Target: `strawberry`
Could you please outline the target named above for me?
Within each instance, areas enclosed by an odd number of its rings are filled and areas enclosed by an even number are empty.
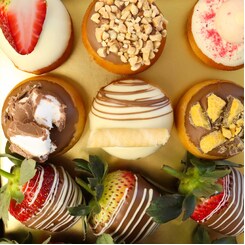
[[[244,227],[243,224],[244,217],[243,208],[243,175],[234,167],[240,167],[242,166],[228,161],[208,161],[199,159],[189,154],[184,172],[180,172],[168,166],[163,166],[164,171],[179,179],[178,194],[168,195],[163,196],[153,202],[148,210],[148,214],[152,216],[156,222],[165,223],[179,216],[183,210],[184,213],[183,220],[184,220],[190,217],[199,223],[225,235],[235,236],[243,232]]]
[[[107,174],[107,165],[102,162],[97,156],[89,156],[89,162],[79,159],[74,160],[78,166],[84,170],[88,171],[93,177],[88,177],[88,184],[81,179],[77,179],[78,183],[91,194],[93,198],[89,201],[89,206],[83,206],[73,207],[69,209],[72,215],[78,215],[87,216],[88,223],[92,231],[97,237],[105,233],[109,234],[118,242],[134,243],[144,238],[153,232],[158,226],[146,213],[151,201],[160,195],[158,192],[138,174],[125,170],[118,170]]]
[[[5,37],[13,48],[21,55],[25,55],[31,53],[34,49],[38,42],[40,35],[42,31],[43,25],[46,15],[47,8],[47,4],[45,0],[0,0],[0,27]]]
[[[23,224],[28,227],[34,229],[44,230],[52,232],[66,230],[78,221],[78,218],[70,215],[67,209],[68,206],[78,205],[82,203],[82,194],[80,188],[75,183],[67,172],[61,166],[55,166],[51,164],[39,165],[36,166],[36,162],[33,160],[26,160],[21,161],[10,155],[0,155],[1,156],[7,156],[15,160],[16,166],[14,166],[12,173],[8,173],[0,169],[0,174],[9,180],[7,184],[1,188],[0,211],[0,218],[1,216],[6,224],[8,218],[7,214],[8,212]]]

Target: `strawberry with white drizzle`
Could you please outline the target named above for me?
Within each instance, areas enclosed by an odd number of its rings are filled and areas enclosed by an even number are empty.
[[[93,196],[88,206],[83,206],[73,207],[69,209],[71,213],[76,216],[88,216],[88,223],[94,235],[99,236],[105,233],[110,234],[116,242],[134,243],[145,238],[160,226],[145,212],[150,205],[151,201],[158,197],[159,195],[158,191],[139,175],[127,170],[118,170],[107,174],[107,165],[104,165],[98,157],[94,156],[90,156],[89,162],[77,158],[75,161],[79,167],[93,174],[93,178],[88,178],[89,184],[85,183],[81,179],[77,179],[77,182]]]
[[[8,212],[23,224],[29,228],[54,232],[63,231],[68,229],[76,223],[79,219],[79,217],[75,217],[70,215],[67,209],[69,206],[80,205],[83,200],[81,191],[78,185],[73,180],[69,174],[60,166],[55,166],[51,164],[39,165],[36,166],[36,162],[32,160],[27,160],[21,161],[17,159],[13,159],[17,160],[17,164],[13,169],[12,173],[8,173],[0,169],[0,174],[4,177],[8,178],[8,183],[4,186],[2,188],[0,203],[0,215],[6,224],[8,217]]]
[[[148,214],[155,218],[153,219],[161,224],[178,217],[183,210],[184,212],[183,220],[184,220],[190,217],[194,220],[202,225],[206,226],[219,233],[230,236],[236,236],[240,234],[244,231],[244,202],[243,175],[234,167],[240,167],[240,165],[225,160],[212,162],[195,158],[194,156],[188,155],[186,168],[184,172],[180,172],[168,166],[163,166],[163,170],[169,174],[179,179],[179,185],[178,190],[179,194],[167,195],[161,197],[152,203],[150,208],[148,210]],[[171,207],[167,205],[171,203]]]

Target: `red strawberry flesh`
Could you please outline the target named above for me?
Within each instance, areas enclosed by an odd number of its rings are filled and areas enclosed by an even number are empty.
[[[22,222],[26,221],[27,220],[38,212],[38,211],[44,204],[50,192],[54,179],[54,171],[52,167],[48,165],[43,166],[42,168],[38,167],[35,176],[22,187],[22,190],[24,194],[24,199],[21,203],[17,203],[16,201],[12,199],[10,204],[9,211],[16,219]],[[42,170],[42,169],[43,167],[44,171],[43,177],[41,174]]]
[[[3,33],[10,44],[18,53],[23,55],[31,53],[37,45],[40,35],[42,31],[43,25],[46,15],[47,8],[47,4],[45,0],[10,0],[2,0],[0,3],[0,28],[2,29]]]
[[[195,209],[192,215],[191,214],[191,218],[198,222],[205,220],[205,219],[212,211],[216,209],[221,202],[224,196],[224,192],[222,191],[223,192],[216,194],[218,195],[212,195],[211,197],[202,199],[198,204]],[[218,182],[223,185],[223,182],[221,178]],[[225,207],[225,203],[220,207],[221,209]]]

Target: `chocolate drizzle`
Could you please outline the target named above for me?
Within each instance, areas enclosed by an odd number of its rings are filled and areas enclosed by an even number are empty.
[[[149,85],[146,82],[138,80],[125,80],[123,81],[117,81],[112,83],[105,87],[101,88],[93,102],[92,108],[92,112],[94,115],[104,119],[113,120],[143,120],[156,118],[164,116],[168,114],[172,113],[172,108],[166,111],[161,109],[166,109],[167,106],[170,106],[170,102],[169,98],[165,95],[158,89]],[[146,113],[150,113],[155,112],[154,116],[150,115],[143,115]],[[132,108],[132,111],[124,111],[128,108]],[[103,110],[99,109],[98,105],[104,108]],[[131,115],[138,115],[138,117],[133,117],[132,119]],[[122,109],[116,111],[117,108]],[[119,116],[126,116],[123,118]]]
[[[244,202],[243,179],[243,175],[239,171],[235,169],[231,169],[231,173],[224,177],[224,196],[219,204],[217,209],[202,222],[203,225],[205,225],[218,232],[225,235],[236,236],[240,234],[244,231]]]

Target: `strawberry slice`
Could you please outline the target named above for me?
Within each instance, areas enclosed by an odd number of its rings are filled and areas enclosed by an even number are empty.
[[[13,48],[20,54],[24,55],[31,53],[34,49],[38,41],[43,28],[43,24],[46,16],[47,9],[47,5],[46,0],[0,0],[0,27],[2,30],[5,37]]]

